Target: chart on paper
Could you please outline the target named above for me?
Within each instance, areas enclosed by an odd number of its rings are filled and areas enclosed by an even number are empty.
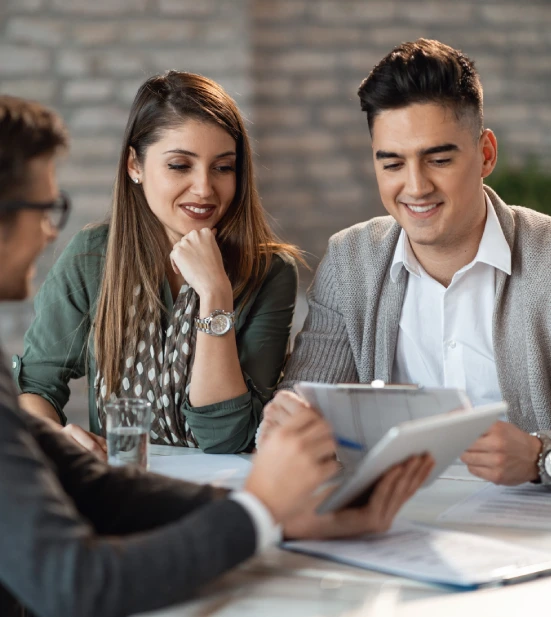
[[[400,522],[387,534],[368,536],[364,539],[325,541],[297,541],[284,543],[284,548],[357,566],[433,583],[469,588],[499,583],[504,579],[529,572],[548,573],[551,569],[551,553],[519,546],[515,544],[472,534]]]
[[[545,530],[551,530],[551,490],[544,487],[525,484],[517,487],[501,487],[493,485],[489,485],[450,508],[439,516],[439,520],[445,522],[457,522],[466,524],[526,528]]]

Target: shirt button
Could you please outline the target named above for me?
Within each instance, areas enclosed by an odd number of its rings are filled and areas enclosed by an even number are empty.
[[[456,347],[456,342],[452,340],[448,342],[448,347],[451,349],[455,349]]]

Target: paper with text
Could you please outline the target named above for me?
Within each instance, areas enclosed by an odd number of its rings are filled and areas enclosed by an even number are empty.
[[[366,568],[427,582],[471,588],[487,584],[494,584],[523,570],[551,570],[551,553],[523,547],[510,543],[461,532],[426,527],[421,525],[408,524],[398,526],[387,534],[367,536],[363,538],[343,541],[302,541],[285,543],[284,548]]]
[[[466,524],[512,527],[546,530],[551,530],[551,489],[535,485],[527,484],[516,487],[501,487],[493,485],[489,485],[450,508],[440,515],[438,520],[448,522],[458,522]]]

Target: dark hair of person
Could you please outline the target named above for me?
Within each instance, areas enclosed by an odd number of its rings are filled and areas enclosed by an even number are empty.
[[[9,199],[20,197],[28,180],[28,164],[32,159],[45,155],[54,155],[60,150],[66,149],[68,145],[68,135],[67,130],[61,118],[53,111],[36,102],[7,95],[0,95],[0,200]],[[6,216],[13,216],[13,212]]]
[[[402,108],[415,104],[438,103],[453,109],[458,119],[469,118],[478,139],[483,129],[483,93],[481,83],[473,61],[460,51],[438,41],[421,38],[414,42],[403,43],[395,48],[374,67],[367,78],[363,80],[358,91],[361,103],[361,109],[366,112],[370,132],[373,133],[374,119],[383,111]]]
[[[93,343],[97,368],[104,378],[108,396],[116,390],[120,377],[120,360],[123,356],[127,337],[137,332],[140,320],[146,320],[152,307],[158,311],[164,310],[158,293],[169,264],[169,254],[172,248],[165,230],[148,205],[142,185],[131,182],[127,168],[130,147],[134,149],[139,164],[143,165],[148,148],[162,138],[165,131],[178,127],[190,119],[216,125],[228,133],[236,141],[236,193],[228,209],[217,225],[217,239],[235,298],[241,297],[244,303],[259,288],[270,268],[273,256],[278,253],[286,253],[300,259],[300,253],[296,247],[280,241],[269,227],[256,187],[253,170],[251,147],[243,120],[235,102],[219,84],[201,75],[172,70],[150,78],[139,88],[131,108],[123,140],[115,184],[104,270],[97,308]],[[143,290],[132,318],[127,309],[133,301],[133,292],[138,284]]]

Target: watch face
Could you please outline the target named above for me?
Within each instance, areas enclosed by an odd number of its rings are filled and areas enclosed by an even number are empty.
[[[545,455],[544,462],[544,468],[547,475],[551,478],[551,451]]]
[[[231,324],[230,318],[223,314],[219,314],[212,318],[210,323],[210,327],[213,334],[218,336],[222,335],[226,333],[230,330]]]

